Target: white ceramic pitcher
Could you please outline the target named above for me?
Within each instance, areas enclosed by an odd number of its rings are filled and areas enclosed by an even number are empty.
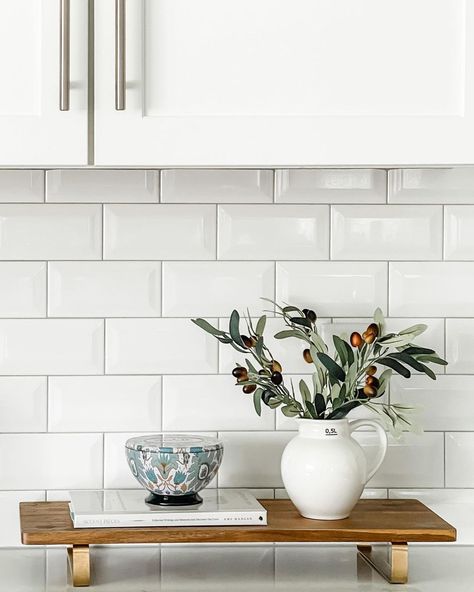
[[[379,468],[385,456],[387,448],[387,437],[385,431],[377,421],[366,419],[349,421],[346,419],[328,420],[297,419],[299,432],[287,445],[282,455],[281,466],[282,479],[290,498],[303,517],[314,519],[329,520],[341,519],[347,517],[359,499],[366,484]],[[363,449],[351,435],[357,429],[363,426],[374,427],[379,438],[379,448],[373,466],[369,468]]]

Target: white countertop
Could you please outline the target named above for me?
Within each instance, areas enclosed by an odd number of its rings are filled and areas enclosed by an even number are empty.
[[[355,545],[294,545],[229,545],[161,546],[97,547],[91,549],[93,586],[81,590],[112,592],[199,592],[226,591],[262,592],[271,590],[304,592],[334,590],[340,592],[405,592],[472,592],[474,579],[474,547],[455,545],[410,545],[410,564],[409,585],[390,585],[377,574],[364,565],[358,572]],[[0,589],[11,592],[57,592],[68,590],[66,565],[66,553],[64,548],[0,549]]]

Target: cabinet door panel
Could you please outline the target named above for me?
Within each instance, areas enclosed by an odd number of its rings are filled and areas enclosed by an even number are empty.
[[[60,5],[59,0],[0,0],[0,75],[2,91],[0,95],[0,166],[24,165],[87,164],[87,0],[70,0],[70,110],[61,112],[59,108],[59,63]]]
[[[126,48],[127,74],[126,111],[114,111],[114,0],[96,3],[96,28],[101,34],[96,40],[96,152],[98,164],[227,165],[300,165],[453,164],[474,161],[473,56],[474,21],[472,3],[464,0],[262,0],[240,0],[234,3],[220,0],[126,0],[127,21]]]

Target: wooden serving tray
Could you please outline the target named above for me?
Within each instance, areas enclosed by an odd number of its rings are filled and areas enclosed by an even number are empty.
[[[334,521],[311,520],[301,517],[290,500],[259,500],[267,510],[268,526],[184,527],[100,528],[74,529],[70,516],[68,502],[20,502],[20,514],[22,543],[26,545],[71,545],[68,551],[74,586],[88,586],[90,582],[89,544],[169,543],[194,543],[269,542],[352,542],[357,543],[360,556],[392,583],[406,583],[408,571],[408,542],[451,542],[456,540],[456,530],[418,500],[369,500],[360,500],[348,518]],[[391,561],[387,563],[374,558],[370,543],[382,542],[390,544]]]

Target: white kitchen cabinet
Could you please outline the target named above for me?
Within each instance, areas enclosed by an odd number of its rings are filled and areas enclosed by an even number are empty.
[[[0,166],[87,164],[88,113],[87,108],[88,0],[0,0]],[[67,50],[70,49],[70,72],[65,71],[65,82],[70,81],[70,97],[69,110],[60,111],[60,51],[61,5],[66,8],[63,12],[64,66],[67,66]],[[69,40],[67,26],[69,21]]]
[[[95,106],[95,163],[100,165],[231,166],[294,165],[369,165],[454,164],[474,162],[474,2],[470,0],[276,0],[123,0],[125,12],[125,110],[115,110],[116,11],[122,0],[95,1]]]

